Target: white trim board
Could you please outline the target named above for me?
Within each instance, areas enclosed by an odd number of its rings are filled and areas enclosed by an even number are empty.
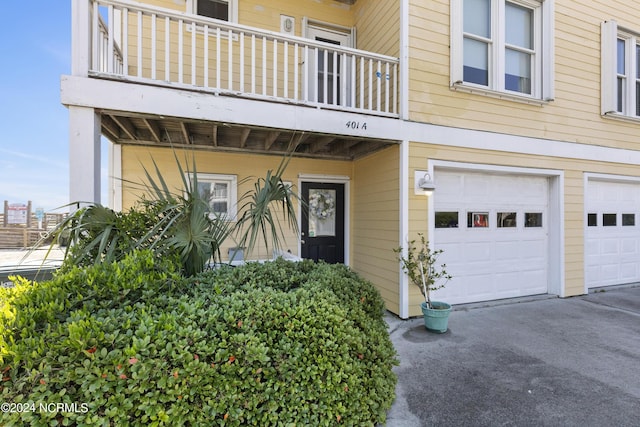
[[[400,184],[399,205],[400,213],[399,211],[400,221],[399,228],[400,232],[399,239],[399,246],[404,248],[409,234],[409,141],[404,140],[401,144],[400,151],[400,163],[399,174]],[[408,275],[399,267],[399,286],[398,290],[399,294],[399,317],[406,320],[409,316],[409,282]]]
[[[107,140],[109,150],[108,163],[109,172],[108,181],[108,198],[107,203],[114,211],[122,211],[122,199],[123,195],[122,180],[122,146],[118,144],[115,144]]]
[[[143,114],[152,114],[201,120],[210,120],[267,127],[345,135],[368,138],[378,138],[399,141],[406,140],[421,143],[455,147],[497,151],[540,156],[635,165],[640,164],[640,151],[577,143],[442,126],[351,112],[325,110],[281,103],[269,103],[268,108],[260,101],[224,96],[214,96],[208,93],[92,78],[63,75],[61,79],[61,100],[64,105],[85,107],[116,111],[127,111]],[[349,128],[344,124],[350,120],[365,121],[369,124],[366,130]]]

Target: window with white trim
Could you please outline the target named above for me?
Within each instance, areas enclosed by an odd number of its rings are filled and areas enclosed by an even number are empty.
[[[237,7],[237,0],[187,0],[187,11],[194,14],[211,18],[232,22],[238,22]]]
[[[626,116],[640,119],[640,34],[618,28],[616,21],[612,20],[602,23],[602,44],[602,88],[602,114]]]
[[[237,205],[237,175],[207,174],[197,173],[198,191],[203,198],[208,201],[210,216],[222,216],[235,221]],[[189,177],[193,185],[193,176],[191,173]]]
[[[528,98],[540,101],[553,100],[553,0],[451,0],[451,86],[455,89],[516,98]]]

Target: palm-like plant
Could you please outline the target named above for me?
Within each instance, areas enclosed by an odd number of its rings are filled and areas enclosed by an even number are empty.
[[[177,253],[185,273],[190,276],[201,272],[209,259],[220,260],[220,247],[233,230],[233,224],[223,215],[209,215],[209,207],[207,195],[199,192],[195,159],[192,159],[193,181],[189,179],[177,156],[174,152],[177,167],[182,180],[182,191],[176,194],[170,190],[159,168],[154,159],[155,178],[145,169],[147,180],[146,188],[151,197],[165,206],[160,220],[156,226],[150,230],[152,234],[157,236],[150,248],[161,253]]]
[[[240,229],[244,228],[240,240],[240,245],[246,247],[249,253],[253,250],[260,235],[268,249],[268,241],[272,241],[273,249],[279,249],[281,245],[280,236],[284,235],[282,224],[276,217],[271,208],[275,204],[281,204],[285,222],[297,235],[299,232],[293,200],[297,197],[290,186],[282,181],[282,176],[288,164],[289,158],[285,157],[274,174],[270,169],[265,178],[260,178],[255,182],[253,191],[247,192],[241,199],[245,201],[241,208],[243,213],[238,222]]]
[[[192,161],[191,171],[185,171],[174,151],[177,167],[182,180],[182,189],[177,192],[171,191],[154,159],[153,166],[155,170],[153,175],[145,168],[146,182],[144,186],[148,198],[141,200],[137,208],[124,213],[119,213],[99,204],[92,204],[77,211],[53,231],[54,241],[58,241],[62,235],[68,235],[70,242],[65,255],[65,262],[71,265],[86,265],[90,263],[107,262],[118,260],[135,249],[152,249],[159,257],[178,256],[185,274],[190,276],[202,271],[209,260],[221,261],[221,245],[234,233],[240,234],[237,241],[251,253],[261,236],[268,248],[270,239],[273,248],[279,248],[284,231],[272,208],[276,202],[283,206],[287,225],[297,232],[298,228],[293,202],[297,197],[293,190],[283,182],[282,177],[290,157],[283,158],[276,172],[268,171],[266,177],[257,180],[252,191],[248,191],[240,198],[242,215],[235,224],[224,215],[210,213],[207,193],[199,191],[198,185],[195,156]]]

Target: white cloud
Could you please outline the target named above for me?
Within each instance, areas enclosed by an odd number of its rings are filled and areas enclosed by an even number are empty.
[[[48,157],[44,157],[35,155],[28,153],[0,148],[0,152],[5,154],[2,161],[6,166],[11,167],[12,163],[14,163],[5,155],[12,156],[17,157],[35,162],[41,163],[47,165],[52,166],[56,168],[68,168],[68,164]]]

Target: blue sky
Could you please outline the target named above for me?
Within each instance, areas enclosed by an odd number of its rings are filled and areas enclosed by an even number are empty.
[[[31,199],[34,209],[40,207],[48,211],[69,203],[69,168],[68,115],[67,110],[60,102],[60,75],[70,74],[71,62],[71,0],[46,2],[0,1],[0,16],[4,17],[0,31],[0,203],[7,199],[10,203],[25,203]]]

